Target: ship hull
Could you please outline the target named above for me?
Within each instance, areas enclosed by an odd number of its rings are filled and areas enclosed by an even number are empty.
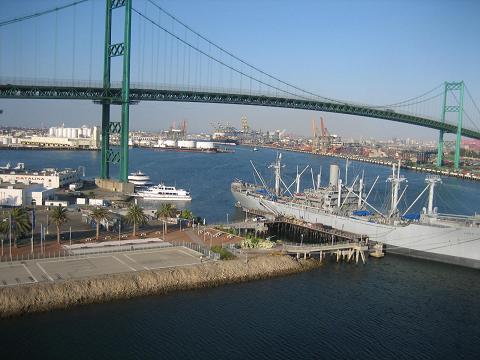
[[[166,201],[190,201],[192,200],[190,196],[166,196],[162,195],[162,196],[151,195],[147,195],[139,193],[134,195],[143,198],[141,199],[147,200]]]
[[[261,211],[283,216],[289,216],[313,223],[320,223],[338,229],[368,236],[370,241],[380,242],[384,244],[388,252],[414,257],[480,269],[480,227],[426,225],[419,223],[411,223],[407,225],[394,225],[373,223],[360,218],[341,216],[327,213],[319,209],[301,205],[274,201],[237,191],[232,191],[233,196],[244,208]]]

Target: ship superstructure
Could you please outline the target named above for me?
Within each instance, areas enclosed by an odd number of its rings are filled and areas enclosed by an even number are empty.
[[[137,188],[143,187],[147,187],[153,185],[148,175],[139,170],[138,171],[131,173],[128,177],[128,181],[133,184]]]
[[[256,176],[260,179],[261,185],[256,185],[237,180],[232,183],[231,188],[232,194],[240,205],[247,210],[254,210],[270,213],[276,216],[289,216],[313,223],[318,223],[335,228],[355,233],[367,235],[371,241],[385,244],[387,251],[471,267],[480,268],[480,216],[442,215],[434,206],[434,197],[435,187],[442,182],[439,176],[427,175],[425,188],[405,211],[400,211],[398,205],[405,195],[408,186],[407,179],[401,175],[399,165],[392,165],[392,173],[387,180],[391,185],[388,212],[382,212],[369,202],[369,197],[379,178],[377,177],[368,191],[365,187],[364,175],[358,175],[350,182],[341,180],[339,165],[330,165],[329,183],[322,186],[319,175],[315,184],[312,168],[312,188],[300,193],[300,177],[308,168],[298,173],[293,183],[289,186],[285,184],[281,176],[281,155],[277,153],[277,159],[271,166],[275,175],[275,188],[267,187],[266,182],[252,163]],[[418,201],[428,191],[428,206],[419,213],[408,213]],[[291,188],[296,184],[296,192]]]

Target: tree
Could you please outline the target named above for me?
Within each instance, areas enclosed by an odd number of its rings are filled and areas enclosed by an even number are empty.
[[[109,214],[107,209],[103,207],[97,207],[92,210],[92,212],[90,216],[92,217],[96,224],[96,238],[97,242],[99,240],[99,236],[100,224],[102,220],[108,219]]]
[[[194,216],[192,212],[188,209],[183,209],[180,214],[180,218],[190,220],[194,219]]]
[[[167,203],[168,204],[162,204],[156,212],[157,218],[166,218],[175,216],[177,212],[175,205]]]
[[[1,221],[0,226],[0,231],[7,236],[9,236],[10,230],[10,223],[12,224],[11,229],[12,237],[14,240],[14,246],[17,247],[17,239],[31,231],[31,224],[30,217],[28,211],[24,208],[13,208],[9,213],[11,217],[11,223],[8,215]]]
[[[54,208],[50,211],[50,215],[53,222],[55,223],[57,232],[57,243],[60,244],[60,230],[61,226],[69,220],[67,213],[67,208],[61,206],[61,205],[59,206]]]
[[[131,225],[133,225],[133,231],[132,235],[136,237],[136,231],[137,225],[139,226],[145,224],[147,221],[147,217],[144,213],[142,208],[135,204],[129,207],[126,216],[126,222]]]

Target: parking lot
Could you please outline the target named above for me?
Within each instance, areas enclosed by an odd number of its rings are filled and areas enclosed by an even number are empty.
[[[39,282],[58,281],[70,279],[77,279],[110,274],[150,270],[200,264],[202,254],[185,247],[174,247],[120,252],[91,255],[76,257],[78,256],[60,258],[33,260],[0,264],[0,287],[28,284]]]

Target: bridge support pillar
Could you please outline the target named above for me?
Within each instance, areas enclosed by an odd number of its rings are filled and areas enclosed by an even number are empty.
[[[457,171],[460,167],[460,156],[461,138],[463,115],[464,81],[458,82],[444,82],[444,92],[441,116],[441,120],[443,124],[446,118],[446,114],[452,112],[458,114],[457,119],[457,128],[455,146],[454,166]],[[437,166],[442,166],[443,162],[444,130],[440,130],[438,145],[437,162]],[[447,105],[447,96],[450,91],[452,93],[456,101],[454,105]],[[454,92],[459,92],[459,97],[456,96]]]
[[[104,53],[104,63],[102,105],[101,150],[101,160],[100,179],[108,179],[110,175],[108,154],[110,149],[109,142],[110,130],[109,132],[110,124],[110,84],[111,62],[109,54],[111,43],[111,33],[112,13],[111,0],[106,0],[105,30]]]
[[[460,167],[460,150],[462,137],[461,132],[462,132],[463,110],[464,87],[464,83],[465,82],[461,81],[458,86],[459,87],[458,91],[460,92],[460,97],[458,103],[458,108],[457,127],[456,142],[455,149],[454,166],[457,171]]]
[[[129,120],[129,113],[130,65],[131,31],[131,22],[132,0],[106,0],[105,36],[104,53],[104,68],[102,106],[102,132],[101,155],[101,166],[100,177],[107,180],[110,176],[110,164],[120,163],[119,181],[124,183],[128,182],[128,162]],[[113,99],[110,88],[111,63],[112,57],[122,56],[123,60],[122,92],[120,98]],[[124,38],[123,43],[111,44],[112,14],[112,10],[122,7],[124,7]],[[110,104],[121,104],[121,122],[110,122]],[[112,133],[119,134],[120,142],[120,151],[110,149],[110,143],[109,138]]]

